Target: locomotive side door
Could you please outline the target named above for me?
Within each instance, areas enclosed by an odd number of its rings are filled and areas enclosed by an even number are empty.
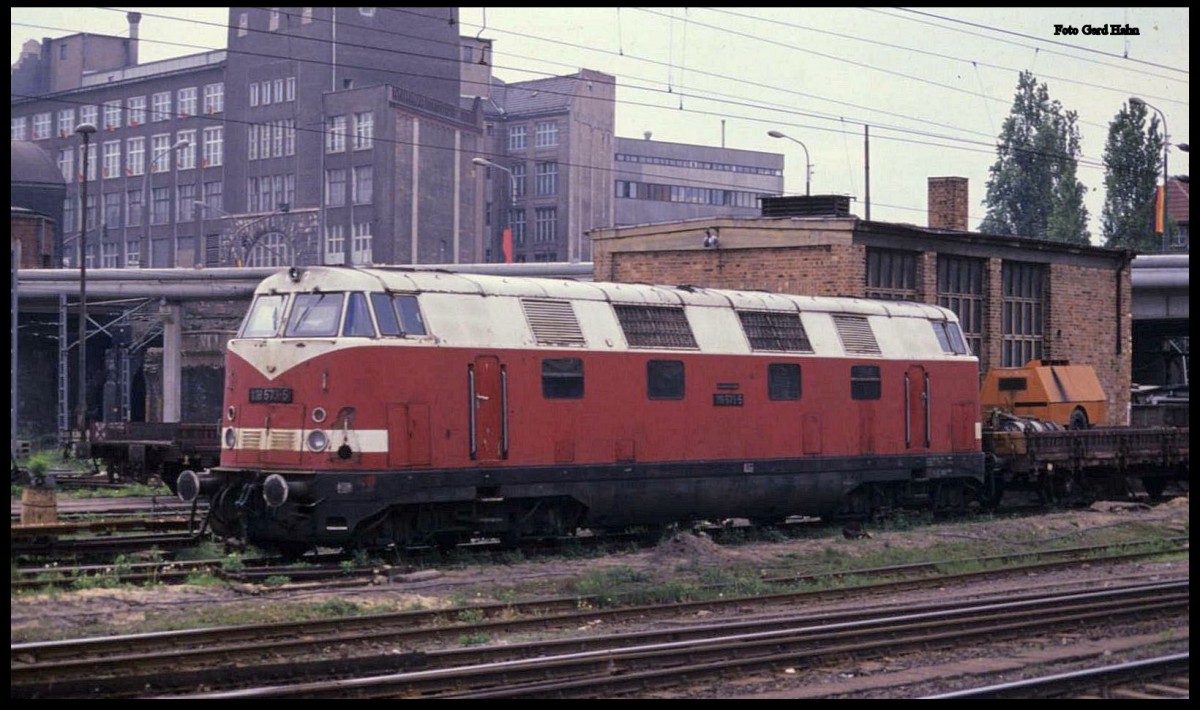
[[[507,458],[508,450],[507,391],[507,369],[496,356],[478,356],[468,368],[469,423],[470,453],[472,460],[491,461]]]
[[[927,449],[930,445],[930,384],[928,374],[923,366],[911,365],[905,375],[904,381],[905,409],[905,433],[906,449]]]

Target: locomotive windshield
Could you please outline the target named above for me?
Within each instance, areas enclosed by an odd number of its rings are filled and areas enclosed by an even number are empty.
[[[277,335],[282,321],[287,296],[281,295],[260,295],[255,300],[245,320],[240,337],[247,338],[270,337]]]
[[[284,333],[285,337],[313,337],[336,336],[342,309],[343,293],[323,293],[321,294],[296,294],[290,317]]]

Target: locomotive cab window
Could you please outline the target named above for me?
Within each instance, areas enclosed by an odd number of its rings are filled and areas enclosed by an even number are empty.
[[[542,389],[544,398],[551,399],[581,399],[584,394],[584,382],[583,361],[579,358],[547,358],[542,361]]]
[[[342,309],[343,293],[324,293],[320,294],[297,294],[284,335],[290,337],[324,337],[337,335]]]
[[[283,319],[284,310],[286,305],[286,295],[260,295],[255,300],[243,324],[239,337],[248,338],[272,337],[277,335]]]
[[[801,368],[799,364],[785,363],[773,363],[768,365],[768,391],[769,399],[773,401],[799,400],[801,396]]]
[[[649,400],[679,400],[684,398],[685,382],[684,362],[677,360],[650,360],[647,364],[647,389]]]
[[[969,349],[959,325],[950,321],[930,321],[943,352],[962,355],[970,355]]]
[[[370,315],[365,294],[356,292],[350,294],[347,306],[347,312],[343,332],[343,336],[368,337],[375,337],[375,330]]]
[[[426,335],[426,331],[415,295],[405,294],[372,293],[371,299],[382,336]]]
[[[851,366],[851,395],[853,400],[876,400],[881,398],[881,375],[879,366]]]

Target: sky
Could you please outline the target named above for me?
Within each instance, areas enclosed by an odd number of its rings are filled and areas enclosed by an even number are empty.
[[[594,69],[617,77],[616,135],[638,139],[650,132],[655,140],[780,153],[785,156],[785,194],[805,194],[806,151],[813,194],[851,195],[853,213],[864,216],[868,172],[872,220],[927,225],[927,178],[953,176],[968,178],[970,229],[976,229],[986,212],[982,203],[1000,129],[1010,110],[1019,73],[1026,69],[1047,86],[1051,98],[1078,114],[1082,139],[1078,176],[1086,188],[1092,242],[1099,245],[1104,189],[1103,154],[1109,123],[1130,96],[1139,96],[1165,117],[1171,144],[1189,143],[1190,8],[1135,8],[954,8],[460,8],[460,34],[494,40],[493,74],[504,81],[521,81]],[[11,62],[15,62],[24,41],[76,33],[127,34],[126,11],[142,12],[140,60],[144,62],[224,48],[228,8],[11,8]],[[1189,174],[1189,154],[1173,147],[1168,158],[1171,175]],[[1138,35],[1113,35],[1113,24],[1138,30]],[[773,129],[795,140],[770,138]],[[1102,27],[1109,34],[1088,34]]]

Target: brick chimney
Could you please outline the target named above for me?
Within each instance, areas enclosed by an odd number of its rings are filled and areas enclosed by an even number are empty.
[[[968,231],[968,179],[961,177],[930,177],[928,181],[928,224],[929,228]]]

